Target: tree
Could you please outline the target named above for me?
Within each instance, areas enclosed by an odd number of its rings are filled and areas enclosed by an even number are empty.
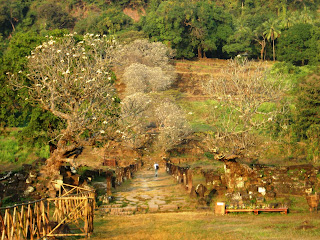
[[[191,133],[183,112],[177,105],[161,96],[160,92],[165,90],[172,84],[176,77],[173,66],[171,64],[172,50],[162,43],[156,42],[151,43],[146,40],[137,40],[129,44],[117,47],[113,55],[113,62],[115,65],[116,74],[120,76],[123,81],[126,85],[126,95],[121,103],[120,132],[124,141],[131,147],[135,149],[148,147],[149,148],[155,148],[158,150],[167,151],[184,141],[186,137]]]
[[[157,9],[150,12],[142,21],[143,26],[142,28],[149,36],[153,40],[163,42],[177,51],[177,57],[193,58],[197,54],[199,58],[206,55],[215,56],[222,56],[222,47],[227,40],[232,31],[231,25],[232,21],[231,16],[221,8],[217,6],[209,0],[203,1],[189,1],[183,0],[181,1],[165,1],[161,3]]]
[[[156,9],[152,9],[146,16],[141,19],[142,30],[148,34],[150,38],[154,41],[161,41],[170,47],[177,50],[177,57],[191,58],[195,56],[193,47],[190,43],[190,37],[184,23],[186,16],[184,12],[185,10],[184,6],[187,4],[186,1],[165,1],[160,3],[160,4]]]
[[[301,79],[299,85],[296,104],[297,112],[296,126],[297,134],[300,139],[306,139],[308,130],[312,125],[320,127],[320,87],[319,74],[319,70],[317,70],[308,76]]]
[[[157,124],[159,127],[159,134],[157,137],[156,147],[160,149],[165,152],[170,150],[181,143],[190,135],[191,131],[189,124],[187,122],[183,112],[177,105],[169,101],[163,101],[159,103],[155,110],[155,115],[157,119]]]
[[[153,105],[152,97],[145,93],[137,92],[125,97],[121,102],[121,117],[120,122],[123,129],[122,134],[122,138],[130,148],[134,149],[145,148],[147,144],[148,145],[152,144],[152,139],[148,138],[147,131],[151,128],[152,124],[153,110],[152,111]]]
[[[29,31],[24,33],[20,32],[16,32],[11,39],[1,59],[0,73],[0,124],[2,127],[13,126],[24,126],[28,122],[30,117],[31,107],[24,99],[28,97],[26,90],[13,91],[5,74],[7,72],[17,73],[25,68],[27,62],[27,58],[25,56],[30,54],[31,50],[41,43],[45,38],[34,32]]]
[[[101,13],[92,11],[87,17],[76,22],[74,30],[79,33],[82,34],[89,32],[99,34],[114,34],[129,27],[133,23],[132,19],[123,13],[120,9],[113,7],[109,7],[107,10]]]
[[[164,44],[159,42],[150,42],[145,39],[141,40],[141,39],[128,44],[121,46],[117,47],[112,56],[114,66],[119,74],[123,74],[126,68],[135,63],[139,63],[149,67],[158,67],[162,69],[166,74],[174,74],[174,67],[170,64],[172,59],[174,55],[174,51],[168,47]]]
[[[296,24],[287,30],[283,32],[283,34],[278,43],[278,59],[284,61],[293,63],[295,65],[316,64],[319,59],[320,50],[318,45],[320,38],[320,33],[319,28],[315,27],[310,24]]]
[[[198,58],[206,57],[206,53],[219,52],[221,53],[222,47],[232,32],[232,28],[231,26],[232,20],[230,15],[223,11],[223,9],[214,5],[208,1],[202,1],[192,5],[191,12],[187,12],[190,18],[186,17],[185,23],[189,30],[191,38],[191,42],[194,47],[197,48]],[[186,7],[186,11],[189,9]]]
[[[275,40],[280,36],[281,32],[279,28],[279,21],[277,20],[273,20],[271,19],[269,20],[263,24],[266,30],[265,29],[264,33],[267,39],[272,41],[273,55],[273,61],[275,61]]]
[[[320,136],[319,132],[320,128],[320,80],[319,68],[311,74],[301,79],[299,85],[296,98],[296,109],[297,111],[295,129],[299,141],[303,140],[307,142],[308,158],[314,162],[314,163],[318,163],[320,156]]]
[[[113,76],[110,67],[110,56],[111,46],[108,38],[86,34],[80,42],[73,34],[69,34],[60,39],[50,39],[35,49],[28,58],[28,70],[24,73],[28,80],[24,83],[19,82],[17,76],[13,74],[9,74],[11,81],[15,80],[15,86],[27,88],[30,96],[28,100],[37,104],[47,111],[58,117],[61,121],[63,126],[58,135],[55,136],[57,140],[57,148],[52,155],[47,161],[47,169],[57,171],[60,164],[64,159],[63,155],[76,147],[91,143],[89,141],[110,139],[114,137],[114,133],[113,128],[118,117],[118,99],[113,84]]]
[[[43,19],[44,23],[43,24],[45,29],[50,29],[50,30],[58,28],[58,29],[67,28],[72,29],[74,26],[75,20],[76,19],[71,16],[64,10],[62,8],[60,5],[54,2],[45,2],[39,6],[38,11],[38,17],[39,19]]]
[[[225,51],[233,57],[240,53],[244,53],[245,52],[249,54],[253,53],[252,52],[252,47],[251,42],[253,38],[253,33],[250,27],[247,26],[242,19],[238,19],[240,20],[236,22],[236,25],[234,33],[228,38],[227,43],[228,44],[224,45],[223,50]]]
[[[172,83],[174,79],[174,74],[168,74],[159,67],[149,67],[142,64],[136,63],[131,65],[125,69],[125,73],[123,75],[124,82],[126,83],[126,90],[127,94],[139,92],[146,92],[144,93],[166,90]]]
[[[0,0],[0,24],[1,28],[0,33],[4,34],[5,35],[9,35],[10,32],[14,32],[16,28],[16,24],[21,21],[22,21],[22,19],[26,13],[30,4],[29,5],[29,1],[17,0],[12,0],[8,1],[4,0]]]
[[[255,131],[267,125],[268,122],[273,120],[277,114],[282,112],[276,107],[276,103],[282,98],[283,91],[288,89],[288,86],[284,83],[277,82],[267,78],[267,66],[262,63],[257,64],[244,58],[236,58],[228,61],[228,66],[225,67],[221,76],[213,79],[203,84],[206,91],[213,98],[218,100],[213,109],[211,115],[214,119],[215,129],[211,143],[212,144],[223,146],[225,148],[237,148],[246,149],[257,144],[257,139],[253,136]],[[221,109],[225,111],[221,115]]]
[[[265,60],[265,57],[266,53],[265,55],[266,42],[266,38],[264,34],[263,27],[261,26],[257,28],[256,28],[254,32],[255,38],[254,38],[256,42],[258,42],[261,47],[260,52],[260,60]]]

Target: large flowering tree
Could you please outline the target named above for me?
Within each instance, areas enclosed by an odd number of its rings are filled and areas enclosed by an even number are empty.
[[[48,41],[37,47],[28,58],[28,67],[26,71],[27,82],[22,83],[16,82],[15,85],[21,87],[25,87],[29,89],[29,100],[40,105],[44,109],[52,113],[61,119],[64,127],[56,134],[57,148],[48,160],[47,166],[59,166],[65,153],[77,147],[85,145],[89,140],[113,138],[114,128],[118,114],[118,99],[113,84],[113,75],[110,69],[111,65],[110,55],[115,41],[104,36],[88,34],[80,38],[71,34],[59,39],[48,37]],[[12,80],[22,79],[11,75]]]

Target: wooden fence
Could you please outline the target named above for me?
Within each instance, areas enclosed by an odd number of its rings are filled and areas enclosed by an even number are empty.
[[[22,204],[18,204],[10,207],[0,208],[0,234],[1,240],[7,239],[9,240],[32,239],[39,239],[47,237],[70,236],[81,236],[90,237],[90,235],[93,231],[93,220],[95,204],[95,191],[84,188],[81,188],[65,184],[62,184],[58,197],[42,199],[37,201]]]

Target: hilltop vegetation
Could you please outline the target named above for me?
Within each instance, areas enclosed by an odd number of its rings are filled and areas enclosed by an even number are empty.
[[[0,106],[0,128],[17,127],[21,129],[14,139],[26,146],[19,149],[36,148],[39,156],[49,156],[42,149],[46,149],[49,141],[57,145],[63,142],[64,149],[83,145],[83,140],[98,147],[112,140],[123,141],[132,149],[165,153],[179,156],[189,143],[195,141],[201,142],[202,157],[212,158],[214,154],[238,154],[253,161],[264,159],[283,164],[303,161],[317,164],[320,156],[319,141],[319,73],[317,67],[320,55],[320,23],[318,12],[320,1],[263,1],[211,0],[199,1],[124,0],[120,1],[80,0],[54,1],[0,0]],[[95,42],[79,47],[84,40],[90,36],[94,42],[103,38],[106,43],[95,50]],[[191,61],[183,67],[184,59],[194,60],[198,58],[229,59],[221,62]],[[46,46],[56,45],[55,51],[45,56]],[[3,153],[10,158],[19,158],[15,147],[14,153]],[[79,57],[83,52],[88,55],[88,60]],[[93,112],[105,105],[98,115]],[[177,75],[171,63],[176,63]],[[68,38],[72,45],[64,44]],[[113,91],[115,83],[119,92]],[[108,72],[100,79],[102,72]],[[274,65],[270,60],[278,60]],[[120,89],[121,84],[127,87]]]

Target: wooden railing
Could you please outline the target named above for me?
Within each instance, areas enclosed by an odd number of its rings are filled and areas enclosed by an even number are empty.
[[[95,191],[84,188],[76,187],[71,185],[63,184],[62,190],[59,192],[59,196],[54,198],[47,198],[36,201],[23,204],[18,204],[10,207],[0,208],[0,234],[1,240],[7,239],[9,240],[32,239],[40,239],[45,237],[72,236],[82,236],[89,237],[93,230],[93,220],[95,204]]]
[[[46,235],[49,229],[49,220],[47,212],[48,212],[48,202],[44,199],[41,200],[24,204],[15,205],[10,207],[0,209],[0,226],[1,240],[8,239],[31,239],[38,239]]]

